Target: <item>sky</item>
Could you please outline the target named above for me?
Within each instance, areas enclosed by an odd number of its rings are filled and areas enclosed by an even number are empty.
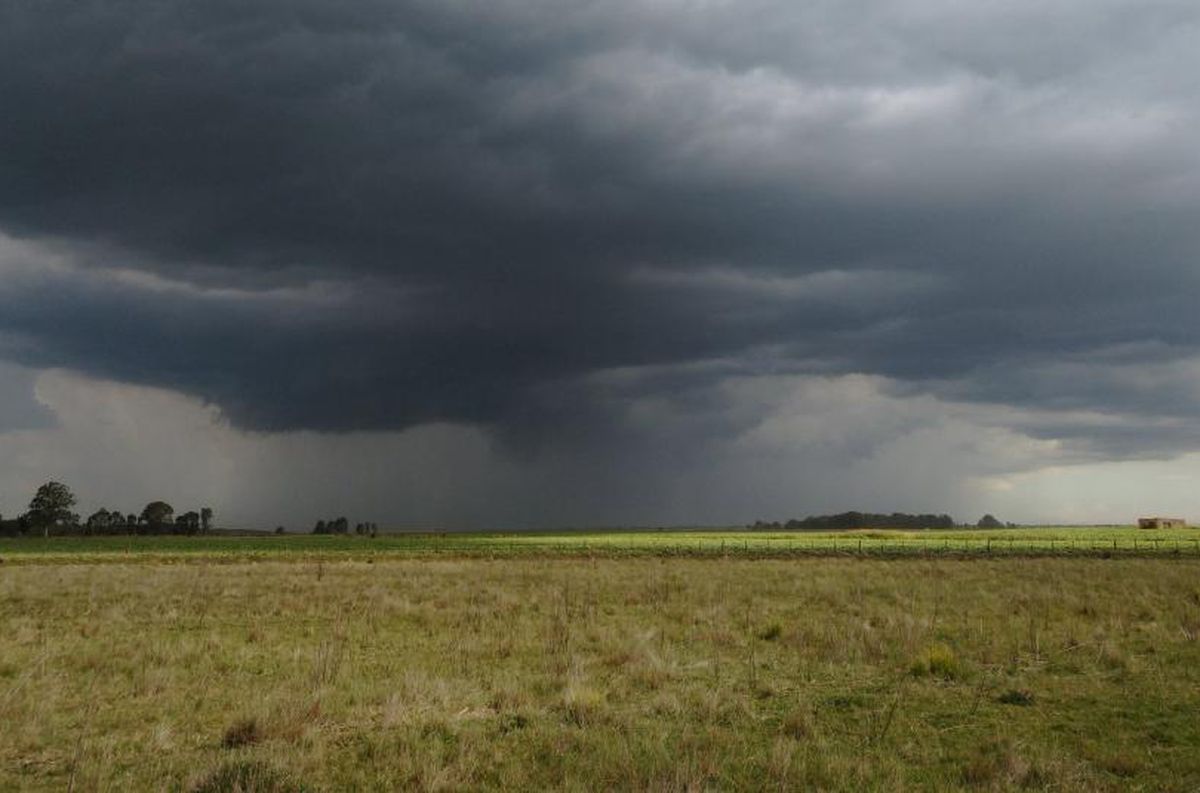
[[[0,0],[0,514],[22,512],[38,483],[57,478],[74,488],[84,514],[102,506],[131,512],[158,498],[184,509],[212,505],[222,525],[303,528],[336,515],[396,528],[732,524],[846,510],[944,512],[972,522],[986,511],[1019,522],[1126,522],[1152,512],[1200,517],[1200,160],[1200,7],[1189,0],[996,1],[898,0],[575,0],[218,0]]]

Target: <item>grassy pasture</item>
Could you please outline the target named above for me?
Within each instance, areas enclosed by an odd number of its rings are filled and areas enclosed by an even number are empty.
[[[583,556],[781,556],[815,555],[918,556],[957,555],[1186,555],[1200,558],[1200,529],[1144,530],[1128,527],[1044,527],[989,530],[903,531],[867,530],[836,532],[771,532],[736,530],[627,530],[572,532],[382,534],[378,538],[300,534],[247,536],[216,535],[199,537],[167,536],[0,538],[0,559],[11,563],[131,560],[156,561],[199,556],[237,560],[291,556],[334,559],[363,556],[514,556],[525,555]]]
[[[1200,560],[1193,558],[862,558],[474,557],[309,559],[300,555],[224,565],[198,554],[185,563],[4,564],[0,577],[0,790],[228,790],[250,778],[279,790],[620,789],[873,789],[1196,790],[1200,778]]]

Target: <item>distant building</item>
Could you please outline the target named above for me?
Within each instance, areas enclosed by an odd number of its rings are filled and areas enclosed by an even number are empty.
[[[1152,517],[1138,518],[1138,527],[1142,529],[1163,529],[1184,528],[1187,524],[1185,520],[1180,518]]]

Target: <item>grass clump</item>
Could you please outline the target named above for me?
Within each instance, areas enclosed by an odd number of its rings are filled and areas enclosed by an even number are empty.
[[[568,722],[581,727],[596,723],[602,717],[605,705],[605,695],[597,689],[590,686],[572,682],[564,691],[562,705],[564,714]]]
[[[228,727],[223,736],[221,744],[224,749],[233,749],[258,743],[263,739],[263,734],[256,718],[251,717],[238,720]]]
[[[1013,743],[1007,739],[994,739],[981,744],[964,765],[962,771],[962,779],[968,785],[975,787],[1006,787],[1019,786],[1024,787],[1036,784],[1038,775],[1031,765],[1021,757]]]
[[[1137,756],[1129,752],[1121,750],[1115,750],[1093,759],[1094,764],[1105,771],[1115,776],[1127,779],[1138,775],[1143,769],[1143,763]]]
[[[959,680],[965,676],[965,668],[953,650],[947,645],[939,643],[928,647],[910,664],[910,673],[915,677],[933,677],[945,680]]]
[[[1002,704],[1017,706],[1030,706],[1034,704],[1035,699],[1033,693],[1026,689],[1008,689],[997,697],[997,701]]]
[[[771,623],[759,631],[758,638],[764,641],[774,641],[780,638],[783,631],[782,626],[778,623]]]
[[[780,734],[797,741],[809,739],[815,732],[812,713],[808,709],[802,708],[796,708],[786,715],[780,725]]]
[[[189,793],[304,793],[309,789],[294,780],[287,774],[265,763],[256,761],[235,761],[225,763],[210,772],[188,788]]]

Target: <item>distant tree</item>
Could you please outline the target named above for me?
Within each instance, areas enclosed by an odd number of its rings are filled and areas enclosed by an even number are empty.
[[[977,522],[977,527],[983,529],[995,529],[1004,528],[1005,524],[990,514],[986,514]]]
[[[209,532],[212,527],[213,511],[210,507],[202,507],[200,511],[200,519],[202,531]]]
[[[70,510],[76,503],[76,498],[67,485],[54,481],[43,484],[38,490],[31,502],[26,518],[28,522],[33,528],[42,530],[47,537],[51,528],[60,525],[75,525],[78,521],[78,516]]]
[[[944,514],[910,514],[902,513],[880,514],[852,511],[831,515],[812,516],[802,519],[790,519],[781,527],[791,531],[822,531],[867,528],[912,529],[940,529],[953,528],[956,524],[951,516]],[[771,524],[759,523],[757,527],[764,528],[768,526],[779,527],[779,524]]]
[[[161,501],[154,501],[147,504],[140,515],[140,522],[144,523],[152,532],[161,532],[163,528],[171,523],[174,513],[173,507],[165,502]]]
[[[184,513],[176,518],[176,528],[183,533],[190,534],[196,533],[199,529],[201,521],[200,514],[194,511],[189,511]]]
[[[325,520],[318,520],[313,530],[313,534],[325,534],[329,533],[329,531]]]
[[[128,529],[132,524],[136,524],[136,516],[127,515],[118,510],[110,510],[110,532],[115,532]],[[133,518],[132,522],[129,518]]]
[[[282,535],[286,533],[285,527],[281,526],[277,526],[275,530],[275,534],[278,535]]]
[[[333,521],[332,533],[341,534],[348,534],[349,528],[348,518],[342,516]]]
[[[86,521],[85,526],[87,532],[93,534],[99,534],[106,533],[110,528],[113,522],[113,513],[103,507],[101,509],[89,516]]]

